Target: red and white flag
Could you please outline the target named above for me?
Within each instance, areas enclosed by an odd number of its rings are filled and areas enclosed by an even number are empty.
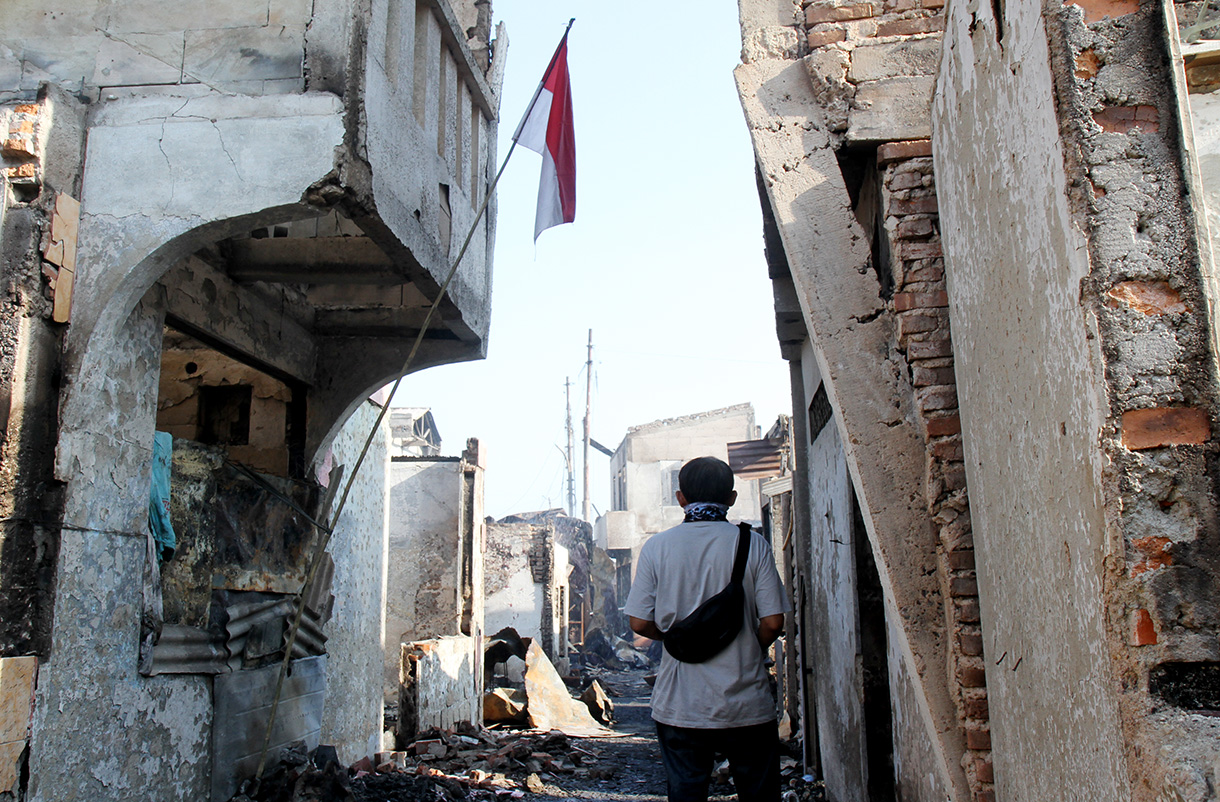
[[[566,30],[530,105],[513,137],[514,141],[542,155],[543,159],[537,205],[535,227],[535,241],[546,228],[574,221],[576,204],[575,139],[567,57],[567,34]]]

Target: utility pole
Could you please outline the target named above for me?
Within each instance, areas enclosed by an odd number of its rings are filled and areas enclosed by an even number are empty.
[[[567,507],[568,515],[574,517],[575,511],[574,462],[574,431],[572,421],[570,392],[571,388],[570,377],[565,377],[566,417],[566,437],[567,491]]]
[[[586,365],[587,386],[586,397],[586,407],[584,421],[583,466],[583,517],[585,521],[591,522],[590,479],[589,457],[591,421],[592,358],[593,345],[592,340],[592,329],[589,329],[588,340],[588,355]]]

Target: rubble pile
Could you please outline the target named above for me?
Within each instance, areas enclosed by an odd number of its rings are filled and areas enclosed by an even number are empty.
[[[457,731],[431,730],[422,734],[402,750],[378,753],[368,765],[356,764],[357,771],[413,775],[449,780],[470,788],[500,792],[517,790],[560,775],[594,779],[609,779],[614,773],[610,766],[599,763],[598,750],[577,745],[563,732],[556,730],[550,732],[476,729],[468,725]]]
[[[346,769],[337,763],[333,747],[323,746],[308,755],[301,744],[290,747],[257,787],[250,782],[230,802],[370,802],[383,800],[409,802],[464,802],[468,800],[521,799],[527,792],[540,793],[548,782],[562,776],[595,780],[612,778],[616,774],[612,766],[600,760],[600,751],[577,745],[561,731],[492,731],[464,724],[457,731],[433,729],[423,733],[402,750],[377,753],[371,761],[367,756]]]

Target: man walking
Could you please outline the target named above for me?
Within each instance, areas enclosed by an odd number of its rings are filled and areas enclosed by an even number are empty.
[[[765,652],[782,631],[787,605],[770,546],[761,536],[751,533],[743,584],[745,598],[743,624],[735,639],[721,652],[701,663],[680,662],[665,650],[652,695],[652,713],[667,775],[669,802],[706,802],[715,753],[726,755],[740,802],[776,802],[780,799],[778,735],[774,702],[764,664]],[[728,585],[732,576],[740,529],[727,521],[727,511],[736,499],[733,474],[726,463],[710,456],[690,460],[680,471],[677,499],[685,511],[684,523],[653,536],[641,549],[636,574],[625,608],[633,632],[662,641],[666,631]]]

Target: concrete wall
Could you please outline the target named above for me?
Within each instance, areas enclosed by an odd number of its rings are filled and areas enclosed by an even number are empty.
[[[829,802],[847,802],[867,797],[866,753],[862,704],[862,677],[860,671],[860,646],[853,536],[851,486],[845,457],[833,419],[816,434],[808,455],[811,537],[809,541],[811,572],[810,600],[818,626],[813,632],[813,680],[817,703],[817,727],[821,753],[822,774]]]
[[[494,523],[487,526],[487,547],[484,564],[484,627],[486,632],[495,633],[506,627],[514,628],[519,635],[537,640],[551,661],[558,667],[567,665],[567,613],[564,602],[569,596],[568,575],[569,571],[568,550],[558,543],[555,530],[550,524]]]
[[[400,644],[438,636],[458,634],[460,620],[461,564],[457,558],[461,537],[462,495],[462,465],[458,458],[415,458],[389,462],[389,519],[386,612],[386,655],[383,674],[387,693],[397,694]]]
[[[334,563],[332,616],[324,631],[328,638],[325,705],[322,726],[321,742],[337,746],[341,763],[348,764],[380,750],[383,725],[383,696],[381,688],[385,655],[385,611],[388,519],[388,426],[382,422],[328,548]],[[344,424],[332,447],[332,464],[352,467],[381,409],[371,402],[363,406]]]
[[[1045,30],[1037,2],[1007,4],[1004,49],[998,46],[989,10],[979,36],[970,35],[971,17],[966,6],[951,8],[940,89],[935,103],[935,156],[939,183],[956,191],[939,193],[968,479],[971,488],[981,607],[988,648],[1001,662],[987,666],[998,797],[1009,799],[1128,799],[1117,702],[1111,681],[1101,588],[1103,561],[1114,546],[1107,539],[1098,442],[1105,405],[1092,315],[1080,306],[1080,282],[1088,275],[1088,254],[1071,218]],[[1016,77],[1010,68],[1012,53],[1028,52]],[[959,44],[972,43],[970,60],[958,60]]]
[[[943,325],[947,339],[948,316],[932,310],[903,319],[889,268],[935,273],[940,246],[920,243],[921,254],[891,252],[891,222],[883,215],[878,173],[888,163],[883,151],[901,159],[929,153],[927,142],[889,142],[921,135],[909,124],[923,108],[917,85],[930,91],[925,41],[898,49],[898,37],[926,37],[941,28],[937,3],[805,2],[740,2],[744,62],[734,71],[758,165],[768,259],[776,300],[777,330],[785,359],[816,366],[833,416],[876,566],[888,616],[892,614],[888,652],[891,671],[906,671],[914,697],[902,706],[904,736],[931,744],[928,763],[903,763],[910,776],[931,779],[898,784],[906,788],[932,788],[957,801],[990,791],[966,772],[964,728],[956,698],[960,683],[952,671],[952,642],[946,635],[950,582],[941,560],[944,529],[938,508],[948,489],[930,459],[934,436],[926,422],[957,402],[951,389],[927,386],[908,346]],[[924,213],[935,205],[926,186],[918,182],[903,187],[900,208]],[[844,146],[882,143],[875,150]],[[934,229],[923,219],[924,237]],[[806,394],[801,407],[815,400]]]
[[[408,733],[403,727],[408,721],[414,726],[408,732],[412,735],[432,727],[452,729],[459,723],[482,724],[482,655],[478,641],[471,636],[448,636],[402,644],[401,661],[404,671],[400,701],[400,732]]]
[[[29,798],[59,802],[122,798],[136,795],[152,800],[205,799],[208,795],[212,704],[210,677],[187,675],[141,677],[136,673],[146,552],[145,535],[151,449],[159,369],[162,320],[155,303],[137,306],[89,378],[100,418],[93,425],[107,435],[94,440],[90,459],[77,459],[68,488],[58,563],[52,651],[40,671],[31,744]],[[63,760],[69,754],[94,756],[81,764]],[[118,488],[114,495],[99,488]]]

